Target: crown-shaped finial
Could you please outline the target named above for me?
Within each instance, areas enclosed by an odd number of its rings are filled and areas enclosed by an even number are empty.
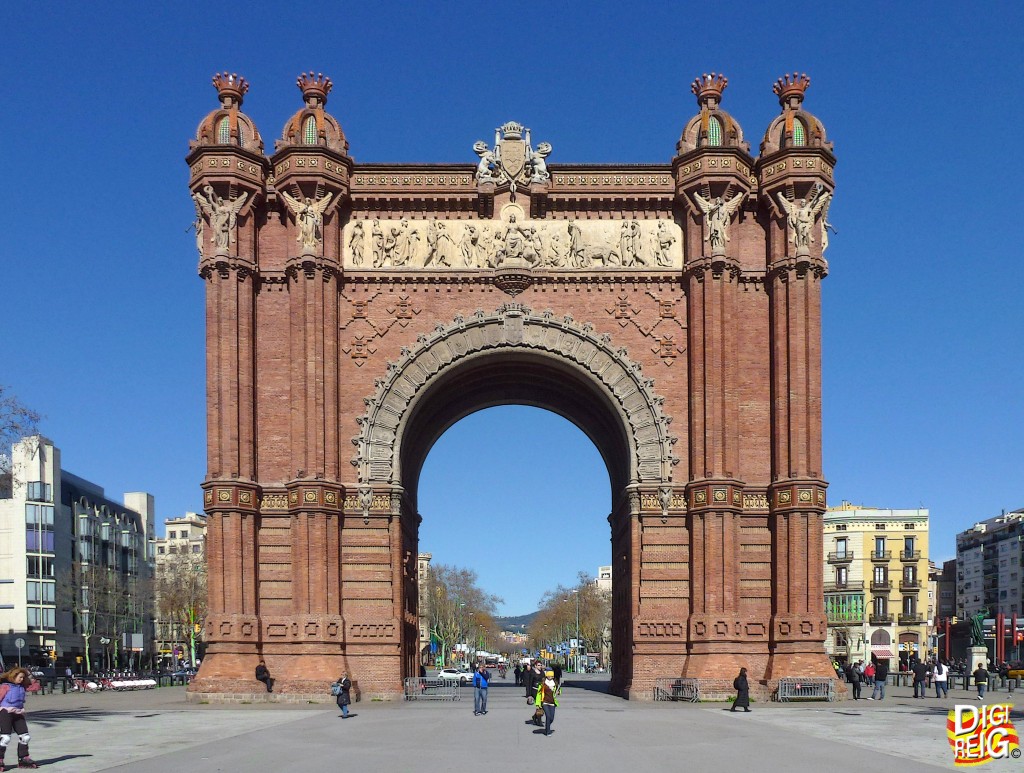
[[[321,73],[317,73],[311,72],[301,74],[297,79],[297,84],[301,91],[306,102],[326,103],[327,97],[333,87],[332,81]]]
[[[795,72],[791,75],[787,74],[777,80],[773,87],[774,93],[778,95],[779,99],[781,105],[785,106],[789,103],[793,106],[799,105],[803,100],[805,91],[810,86],[810,78],[805,74],[800,74]]]
[[[220,98],[225,107],[229,107],[235,103],[241,105],[244,95],[248,91],[249,85],[245,78],[235,74],[226,72],[215,74],[212,79],[212,83],[217,89]]]
[[[525,128],[523,125],[515,121],[508,121],[500,127],[503,139],[517,140],[522,138]]]
[[[697,98],[698,104],[702,106],[709,103],[716,104],[720,102],[722,93],[728,85],[728,79],[723,75],[714,73],[708,74],[704,73],[701,77],[696,78],[691,85],[691,91]]]

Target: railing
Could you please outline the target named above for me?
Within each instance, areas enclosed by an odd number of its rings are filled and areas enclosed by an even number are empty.
[[[700,687],[699,680],[694,678],[657,678],[654,689],[654,701],[677,701],[698,702],[700,698]]]
[[[840,625],[852,623],[863,623],[865,616],[863,612],[855,612],[829,613],[826,609],[827,625]]]
[[[919,613],[915,613],[905,614],[901,613],[898,617],[899,625],[915,625],[924,623],[924,617]]]
[[[909,551],[905,550],[901,551],[899,557],[901,561],[915,561],[920,560],[921,556],[921,551],[917,550]]]
[[[824,583],[824,592],[841,592],[855,590],[864,590],[864,581],[850,581],[845,583],[834,582]]]
[[[869,617],[869,623],[872,625],[893,625],[893,614],[880,615],[872,614]]]
[[[919,590],[922,586],[921,580],[913,580],[901,579],[899,587],[901,591],[910,590]]]
[[[404,700],[409,701],[457,701],[461,699],[459,684],[453,680],[444,680],[435,678],[411,677],[404,680]]]
[[[892,580],[878,581],[873,579],[870,584],[871,591],[890,591],[893,586]]]
[[[892,555],[892,551],[886,550],[880,551],[876,550],[870,552],[870,560],[875,561],[887,561],[891,560]]]
[[[814,677],[809,678],[789,677],[780,678],[777,694],[777,699],[782,702],[786,702],[794,700],[825,700],[831,702],[835,700],[835,680],[830,678]]]
[[[846,551],[841,553],[835,552],[829,552],[827,555],[827,559],[829,563],[845,563],[852,562],[854,558],[854,553],[851,551]]]

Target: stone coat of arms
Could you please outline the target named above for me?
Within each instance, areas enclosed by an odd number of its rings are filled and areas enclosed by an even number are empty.
[[[550,178],[545,160],[553,148],[546,142],[539,143],[536,149],[532,148],[530,137],[530,129],[515,121],[510,121],[495,130],[495,140],[493,148],[489,148],[483,140],[475,142],[473,148],[480,158],[476,174],[477,182],[491,182],[509,185],[512,200],[514,200],[516,189],[531,182],[544,182]]]

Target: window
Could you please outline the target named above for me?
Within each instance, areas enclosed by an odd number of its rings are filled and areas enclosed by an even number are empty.
[[[837,524],[835,527],[836,531],[841,531],[843,532],[847,531],[847,525],[845,524]]]
[[[54,583],[30,581],[26,585],[26,598],[29,603],[54,603],[55,593],[55,587]]]
[[[707,145],[712,146],[721,146],[722,142],[722,127],[718,118],[714,116],[710,116],[708,126]]]
[[[27,607],[27,627],[30,629],[54,629],[55,625],[55,610],[52,608],[48,608]]]
[[[846,556],[847,552],[847,546],[848,542],[847,538],[843,537],[844,538],[836,538],[836,551],[837,557],[841,558]]]
[[[26,499],[34,501],[45,502],[52,502],[52,489],[50,484],[37,481],[27,483],[27,490]]]
[[[886,528],[886,524],[884,523],[875,523],[874,527],[876,531],[884,531]]]
[[[915,538],[911,536],[912,537],[904,537],[904,552],[907,557],[912,556],[915,550],[914,546],[915,542]]]
[[[883,585],[887,583],[887,568],[884,566],[878,566],[874,568],[873,575],[873,582],[877,585]]]
[[[304,144],[311,145],[317,144],[317,131],[316,120],[314,116],[311,115],[306,118],[304,123],[303,138]]]
[[[875,537],[875,555],[881,557],[885,552],[885,542],[886,542],[884,537]]]
[[[158,554],[162,555],[165,554],[165,547],[160,545],[157,549]]]
[[[224,116],[220,121],[218,125],[217,136],[217,144],[231,144],[230,127],[230,120],[228,116]]]
[[[799,119],[795,119],[793,127],[793,147],[801,147],[806,145],[806,131],[803,122]]]
[[[903,600],[903,613],[908,616],[916,615],[916,596],[905,596]]]
[[[180,531],[180,535],[181,539],[187,539],[188,537],[188,529],[184,529]]]
[[[174,554],[178,553],[177,546],[171,545],[168,549],[169,553]]]
[[[909,566],[904,567],[903,574],[904,582],[907,584],[913,584],[916,579],[916,566],[912,565],[907,565]]]
[[[34,525],[39,524],[53,526],[54,510],[53,505],[26,504],[26,524],[30,524]]]
[[[873,605],[874,615],[878,617],[882,617],[887,615],[887,598],[883,596],[876,596],[873,601]]]
[[[907,530],[914,530],[915,526],[913,523],[905,523],[904,525],[904,529]]]
[[[837,629],[834,631],[835,639],[835,645],[841,648],[849,646],[849,642],[848,633],[843,630]]]
[[[202,545],[200,544],[193,544],[192,547],[192,553],[197,554],[201,553],[202,549]]]
[[[176,539],[177,537],[177,532],[172,530],[168,534],[168,538],[171,539]]]
[[[843,566],[836,568],[836,586],[846,586],[848,579],[848,567]]]

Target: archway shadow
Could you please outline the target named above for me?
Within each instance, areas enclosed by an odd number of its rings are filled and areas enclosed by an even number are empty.
[[[610,692],[610,679],[604,679],[594,680],[590,679],[584,680],[579,680],[563,677],[562,682],[562,688],[570,687],[600,693],[607,694],[613,697],[619,697]]]

